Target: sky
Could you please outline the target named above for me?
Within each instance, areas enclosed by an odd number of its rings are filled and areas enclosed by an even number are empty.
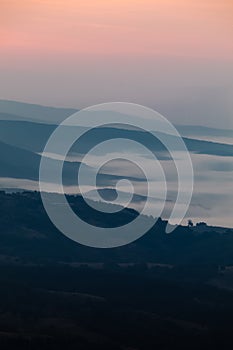
[[[70,0],[0,0],[0,99],[7,99],[47,105],[80,108],[103,102],[120,101],[134,102],[154,108],[173,122],[183,124],[197,124],[225,128],[233,128],[233,4],[232,0]]]

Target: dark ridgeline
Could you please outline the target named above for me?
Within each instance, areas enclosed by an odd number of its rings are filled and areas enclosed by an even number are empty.
[[[179,227],[170,236],[163,233],[166,223],[161,220],[143,237],[130,245],[114,249],[96,249],[85,247],[71,241],[56,230],[50,222],[43,208],[39,193],[27,192],[7,194],[2,191],[0,197],[0,349],[136,349],[228,349],[233,340],[233,273],[231,267],[233,263],[233,231],[229,229],[217,229],[209,227]],[[72,208],[85,219],[91,218],[100,225],[107,227],[128,222],[137,216],[137,212],[125,208],[118,217],[104,216],[91,212],[79,196],[67,196]]]

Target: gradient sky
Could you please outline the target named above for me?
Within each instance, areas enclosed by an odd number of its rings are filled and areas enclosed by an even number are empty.
[[[70,0],[0,0],[0,73],[1,79],[0,98],[58,106],[66,106],[80,108],[101,102],[120,101],[135,102],[155,108],[174,122],[189,124],[200,124],[223,127],[233,127],[233,4],[231,0]]]

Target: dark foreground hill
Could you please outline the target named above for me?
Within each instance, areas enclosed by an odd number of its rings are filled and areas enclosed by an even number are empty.
[[[160,219],[155,227],[142,238],[131,244],[121,248],[105,250],[85,247],[71,241],[57,231],[50,222],[45,213],[38,193],[30,192],[7,194],[0,192],[0,349],[46,349],[116,350],[181,349],[230,349],[233,342],[233,276],[231,266],[233,262],[233,232],[228,229],[216,230],[208,227],[207,232],[179,226],[170,236],[163,233],[166,223]],[[68,199],[74,209],[84,218],[107,227],[132,220],[137,215],[136,211],[124,209],[119,218],[94,215],[80,197],[70,196]]]
[[[105,250],[85,247],[70,240],[58,231],[50,221],[44,209],[39,192],[28,192],[7,194],[1,191],[0,196],[0,254],[28,262],[46,263],[51,262],[97,262],[101,263],[108,262],[125,262],[129,263],[148,262],[169,264],[210,263],[221,265],[233,265],[233,230],[229,229],[216,230],[207,226],[205,230],[197,230],[186,227],[180,226],[171,234],[165,234],[166,222],[159,219],[154,227],[140,239],[129,245],[118,248]],[[112,227],[127,223],[136,217],[138,213],[131,209],[124,209],[118,214],[106,214],[95,211],[85,204],[81,196],[67,196],[68,200],[77,214],[85,220],[103,227]],[[59,195],[55,195],[57,201],[59,201]]]

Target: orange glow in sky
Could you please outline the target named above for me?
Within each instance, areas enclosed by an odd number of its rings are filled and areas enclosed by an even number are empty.
[[[1,54],[8,56],[17,53],[18,55],[35,54],[41,56],[61,53],[63,55],[69,54],[116,55],[138,55],[147,56],[151,55],[198,56],[219,56],[225,59],[233,55],[232,35],[233,31],[233,6],[230,0],[135,0],[52,0],[1,0],[0,23]]]
[[[140,103],[152,106],[165,105],[164,112],[173,115],[176,107],[178,115],[189,115],[186,110],[192,110],[194,115],[203,118],[204,105],[208,113],[219,113],[225,107],[226,114],[230,116],[232,98],[233,30],[233,0],[0,0],[0,73],[1,77],[0,98],[21,100],[32,102],[81,107],[96,103],[120,100]],[[217,101],[215,108],[212,101]]]

